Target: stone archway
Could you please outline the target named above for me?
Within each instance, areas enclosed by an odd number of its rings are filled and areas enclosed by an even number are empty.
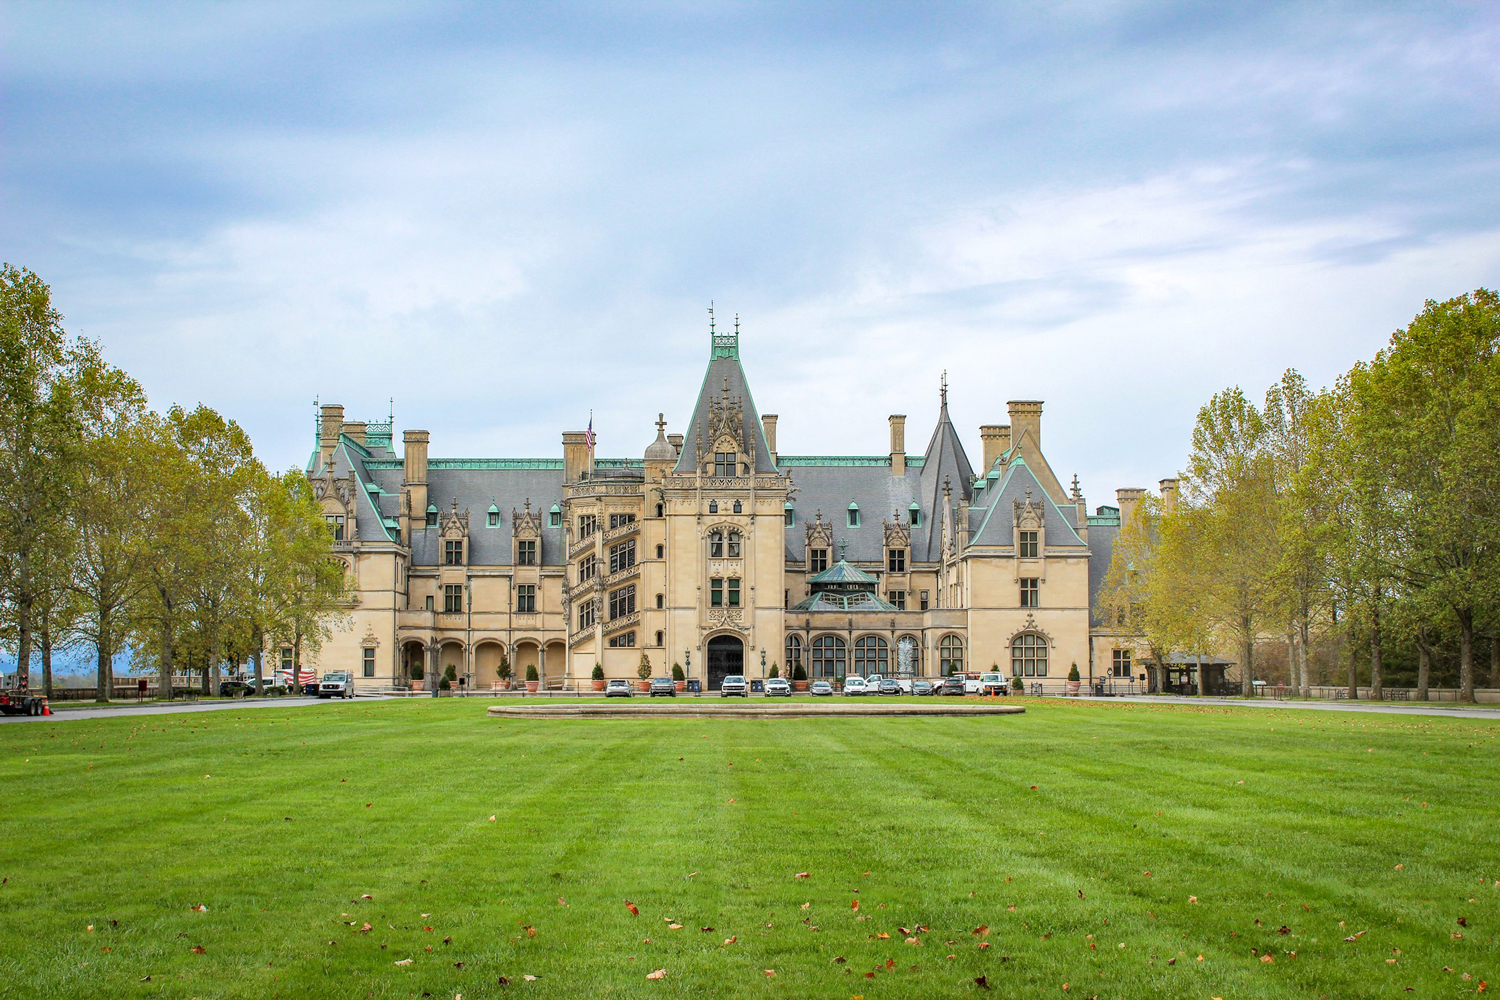
[[[425,672],[428,666],[426,658],[426,645],[420,640],[411,639],[401,642],[401,668],[398,683],[403,685],[409,684],[412,678],[413,667],[419,667]]]
[[[707,643],[707,687],[709,691],[717,691],[721,689],[724,677],[731,675],[744,675],[744,643],[739,637],[725,634],[713,637]]]
[[[473,682],[475,690],[489,690],[499,686],[499,666],[504,653],[504,644],[497,640],[485,639],[476,643],[474,650],[474,678]]]

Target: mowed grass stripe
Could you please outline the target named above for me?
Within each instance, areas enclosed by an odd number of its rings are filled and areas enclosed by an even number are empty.
[[[0,776],[24,792],[0,856],[11,883],[2,888],[4,995],[405,996],[499,996],[498,975],[539,974],[532,995],[954,995],[982,972],[1001,990],[1135,996],[1384,995],[1410,984],[1427,996],[1470,995],[1495,961],[1495,891],[1478,877],[1500,868],[1491,836],[1495,728],[1485,723],[1346,717],[1303,722],[1292,713],[1039,704],[1027,716],[1007,719],[486,721],[481,704],[444,701],[290,710],[275,717],[127,719],[1,732]],[[895,928],[931,925],[920,948],[903,944]],[[993,948],[980,952],[969,928],[991,924]],[[1265,966],[1249,948],[1300,951]],[[1304,936],[1274,934],[1291,907]],[[1340,918],[1371,933],[1345,945]],[[1467,911],[1465,938],[1451,939],[1457,910]],[[1386,855],[1411,858],[1397,873]]]

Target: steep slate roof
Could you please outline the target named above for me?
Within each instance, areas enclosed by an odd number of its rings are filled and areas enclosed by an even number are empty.
[[[892,476],[888,456],[794,458],[783,455],[782,464],[797,491],[792,502],[796,515],[796,526],[786,529],[787,559],[797,562],[805,560],[806,525],[814,521],[819,510],[830,527],[836,547],[841,540],[848,540],[847,558],[854,562],[881,563],[885,560],[883,523],[891,519],[898,510],[908,519],[910,505],[919,498],[920,469],[910,465],[903,477]],[[933,510],[923,507],[920,525],[912,530],[913,553],[924,551],[928,527],[933,521]],[[847,526],[847,512],[851,500],[860,508],[860,526]]]
[[[1053,501],[1023,458],[1018,456],[1010,462],[1003,477],[998,479],[986,477],[987,487],[975,496],[976,509],[983,503],[985,512],[977,530],[971,529],[970,545],[1014,546],[1014,501],[1025,502],[1029,490],[1032,501],[1042,503],[1047,546],[1073,546],[1084,547],[1085,543],[1074,529],[1074,517],[1064,513]]]
[[[738,354],[738,332],[731,334],[712,334],[711,358],[690,420],[685,431],[682,451],[674,471],[680,474],[693,472],[700,463],[698,452],[699,436],[704,436],[703,448],[712,448],[713,442],[708,440],[710,400],[723,397],[726,386],[730,400],[738,399],[742,405],[742,428],[747,449],[754,443],[755,473],[775,473],[776,469]]]
[[[1108,625],[1100,603],[1100,595],[1112,558],[1114,543],[1120,530],[1118,524],[1099,524],[1091,523],[1088,530],[1088,544],[1090,552],[1089,571],[1089,597],[1093,625]]]
[[[924,456],[920,478],[920,501],[924,514],[931,513],[930,523],[934,526],[925,539],[925,546],[918,547],[915,532],[913,537],[912,558],[918,561],[935,562],[941,557],[941,515],[943,499],[943,485],[946,478],[951,488],[954,502],[971,497],[971,483],[974,477],[973,470],[949,416],[945,388],[942,397],[938,421]]]

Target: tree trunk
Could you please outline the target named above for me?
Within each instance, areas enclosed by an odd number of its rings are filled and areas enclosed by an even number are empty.
[[[1418,631],[1417,648],[1419,661],[1417,699],[1424,702],[1429,700],[1429,692],[1431,661],[1431,649],[1425,641],[1425,626],[1421,626]]]
[[[1358,696],[1357,675],[1358,659],[1357,637],[1353,628],[1351,618],[1351,627],[1348,633],[1349,656],[1348,669],[1348,682],[1347,697],[1351,700],[1357,700]]]
[[[1242,615],[1240,621],[1242,675],[1242,695],[1249,698],[1253,693],[1253,666],[1254,636],[1252,630],[1252,624],[1248,616]],[[1203,678],[1200,670],[1200,683]]]
[[[28,689],[30,685],[29,673],[32,643],[31,614],[31,601],[28,596],[17,599],[16,606],[18,633],[17,660],[17,684],[20,689]]]
[[[40,634],[40,640],[44,696],[50,700],[53,694],[52,661],[52,638],[49,625],[44,622]]]
[[[1473,613],[1469,608],[1455,611],[1459,622],[1460,646],[1460,686],[1459,701],[1470,703],[1475,702],[1474,691],[1475,686],[1473,646]]]
[[[1310,637],[1310,631],[1305,611],[1299,626],[1299,653],[1301,681],[1301,697],[1305,699],[1311,699],[1311,683],[1309,671],[1309,660],[1308,649]]]
[[[1489,684],[1490,688],[1500,688],[1500,636],[1492,636],[1491,641],[1491,663]]]
[[[159,697],[171,701],[173,696],[172,682],[174,651],[171,636],[164,633],[162,640],[159,687]]]
[[[1383,658],[1382,639],[1379,613],[1378,608],[1373,611],[1370,636],[1371,648],[1371,689],[1370,696],[1372,700],[1383,700]]]
[[[1288,686],[1294,693],[1300,687],[1297,672],[1297,666],[1296,633],[1294,628],[1289,627],[1287,637],[1287,654]]]
[[[264,693],[263,678],[263,656],[264,636],[260,628],[256,627],[252,632],[252,640],[253,644],[251,657],[253,665],[255,688],[258,695]]]

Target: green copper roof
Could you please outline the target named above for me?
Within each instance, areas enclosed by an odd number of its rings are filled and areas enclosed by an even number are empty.
[[[889,467],[891,463],[888,455],[869,456],[798,456],[778,455],[777,461],[779,466],[785,467],[806,466],[876,467]],[[911,468],[920,468],[924,463],[923,457],[907,457],[907,466]]]
[[[808,584],[833,585],[863,585],[874,587],[877,583],[876,578],[841,559],[828,569],[808,578]]]

